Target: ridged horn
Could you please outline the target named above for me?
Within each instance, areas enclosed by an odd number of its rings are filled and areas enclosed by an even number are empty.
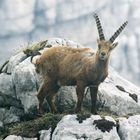
[[[124,22],[114,34],[109,40],[112,44],[114,41],[119,35],[126,26],[128,23],[128,21],[127,21],[125,22]]]
[[[97,14],[95,12],[93,15],[95,19],[98,31],[99,35],[99,39],[101,40],[105,40],[104,33],[103,35],[103,31],[100,20]]]

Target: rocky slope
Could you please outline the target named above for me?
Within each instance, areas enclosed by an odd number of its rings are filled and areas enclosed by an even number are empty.
[[[94,116],[88,115],[87,120],[85,117],[85,121],[77,119],[77,115],[69,115],[64,117],[58,124],[54,132],[50,134],[51,130],[46,129],[40,132],[40,139],[45,140],[50,137],[54,140],[65,139],[69,140],[84,139],[90,140],[97,139],[110,140],[114,139],[118,140],[122,138],[125,140],[133,139],[136,135],[137,140],[139,139],[139,129],[140,124],[139,120],[140,116],[135,114],[140,114],[140,88],[134,85],[120,76],[111,68],[109,70],[109,75],[105,81],[100,85],[98,95],[98,100],[97,104],[98,112],[107,112],[108,115],[115,115],[115,120],[108,116],[103,115],[104,117],[98,116],[100,115]],[[16,54],[12,56],[6,64],[1,71],[0,78],[0,128],[4,128],[5,126],[14,122],[19,122],[23,120],[25,121],[27,116],[28,119],[33,119],[36,115],[36,110],[38,103],[36,95],[41,82],[40,77],[36,74],[34,65],[30,61],[30,56],[29,56],[23,52],[27,52],[27,48],[25,50]],[[74,108],[77,99],[76,98],[75,87],[69,87],[65,86],[60,89],[58,93],[55,101],[60,112],[71,112]],[[65,39],[53,38],[48,40],[40,42],[30,47],[29,49],[36,50],[43,48],[62,44],[66,44],[71,47],[81,47],[81,45],[75,42]],[[89,112],[90,108],[90,97],[88,91],[84,99],[84,111]],[[15,139],[19,140],[23,137],[15,136],[10,136],[5,139],[9,140]],[[48,111],[47,104],[44,104],[45,110]],[[131,135],[130,135],[135,127],[136,131]],[[42,120],[38,122],[42,124]],[[95,131],[96,135],[92,135]],[[129,126],[130,129],[126,128]],[[122,118],[126,116],[127,118]]]
[[[103,118],[98,115],[92,115],[85,118],[81,121],[81,118],[79,122],[79,117],[75,115],[65,115],[61,120],[57,125],[57,126],[53,132],[53,134],[51,128],[47,130],[42,130],[38,132],[39,134],[38,138],[36,137],[32,137],[32,138],[21,136],[11,135],[7,136],[4,140],[50,140],[97,140],[113,140],[111,139],[118,140],[139,140],[140,138],[140,115],[130,116],[132,117],[126,118],[118,118],[116,122],[112,117],[108,116],[104,116],[104,118]]]
[[[91,46],[95,48],[97,46],[96,44],[97,32],[95,24],[91,15],[92,11],[97,11],[102,21],[105,33],[107,38],[109,38],[124,20],[125,22],[126,18],[129,22],[127,29],[120,35],[119,42],[119,46],[117,51],[116,49],[112,58],[112,66],[119,72],[128,79],[135,82],[139,84],[140,78],[140,57],[139,53],[140,49],[139,45],[140,37],[140,27],[139,29],[140,17],[139,19],[140,12],[139,8],[140,2],[139,0],[116,0],[118,1],[106,0],[101,1],[95,0],[80,0],[80,2],[75,0],[29,0],[1,0],[0,7],[0,25],[1,29],[0,36],[0,53],[1,51],[0,60],[0,65],[8,57],[10,53],[15,51],[15,45],[19,50],[19,46],[24,46],[24,42],[31,42],[36,40],[45,39],[53,36],[59,37],[63,37],[78,41],[82,44]]]

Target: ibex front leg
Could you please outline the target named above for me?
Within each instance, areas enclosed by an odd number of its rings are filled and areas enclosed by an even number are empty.
[[[83,102],[84,93],[85,89],[85,85],[82,83],[78,83],[76,88],[77,98],[78,99],[76,109],[75,108],[75,113],[77,113],[81,111],[81,107]]]
[[[91,103],[91,113],[96,114],[97,114],[96,106],[97,94],[98,90],[98,86],[94,86],[90,87]]]

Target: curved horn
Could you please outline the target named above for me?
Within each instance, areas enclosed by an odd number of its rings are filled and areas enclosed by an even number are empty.
[[[100,20],[97,14],[95,12],[94,15],[93,15],[95,19],[98,31],[100,40],[105,40],[105,38],[103,32],[103,31]]]
[[[124,22],[114,34],[109,40],[112,44],[114,41],[122,31],[126,26],[128,23],[128,21],[127,21],[125,22]]]

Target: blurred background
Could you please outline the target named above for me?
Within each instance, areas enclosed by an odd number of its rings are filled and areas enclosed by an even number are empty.
[[[92,13],[96,11],[100,17],[106,38],[109,39],[118,28],[124,21],[128,20],[129,24],[116,40],[116,41],[120,41],[118,47],[113,51],[111,61],[111,66],[117,71],[124,77],[134,83],[140,86],[140,0],[78,0],[16,0],[0,0],[0,65],[12,55],[23,47],[27,46],[28,44],[36,42],[47,39],[53,37],[66,38],[78,42],[83,45],[95,48],[96,50],[97,46],[96,42],[98,35],[95,22],[93,18]]]

